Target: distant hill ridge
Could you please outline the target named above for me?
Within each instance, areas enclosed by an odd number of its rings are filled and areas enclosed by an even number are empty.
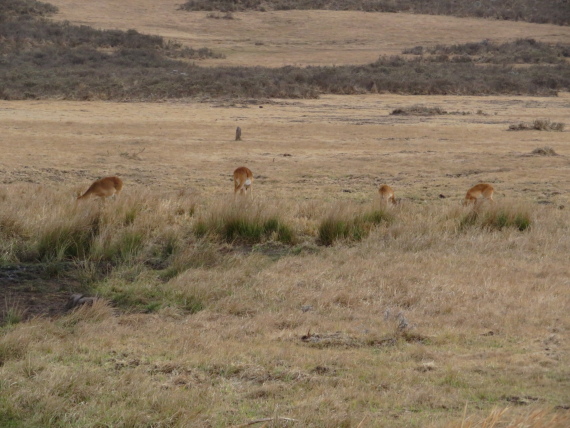
[[[166,40],[159,36],[141,34],[134,30],[97,30],[90,27],[52,21],[43,17],[55,11],[50,5],[29,0],[10,0],[0,5],[0,100],[41,99],[158,101],[163,99],[205,97],[229,98],[314,98],[322,94],[358,94],[370,92],[422,95],[485,95],[490,94],[551,95],[570,90],[570,45],[549,45],[528,39],[497,45],[487,42],[429,48],[418,46],[404,52],[405,56],[381,57],[372,64],[339,66],[266,68],[262,67],[200,67],[187,59],[217,56],[207,48],[195,50]],[[531,66],[515,67],[522,63]]]
[[[260,11],[273,10],[355,10],[371,12],[400,12],[437,15],[448,15],[460,17],[475,17],[517,21],[525,21],[535,23],[548,23],[560,25],[570,25],[570,2],[566,0],[477,0],[379,0],[190,0],[183,4],[180,9],[191,11],[213,11],[230,12],[252,10]]]

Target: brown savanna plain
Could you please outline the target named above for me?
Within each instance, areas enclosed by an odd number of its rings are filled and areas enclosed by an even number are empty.
[[[118,174],[125,182],[121,198],[102,207],[108,217],[134,203],[140,207],[135,226],[159,235],[171,232],[193,258],[205,260],[165,280],[137,257],[96,286],[99,294],[109,299],[120,292],[153,294],[171,302],[145,314],[102,302],[67,314],[37,318],[3,328],[0,338],[0,411],[13,426],[233,426],[269,417],[266,426],[358,427],[493,426],[568,426],[570,399],[570,279],[570,140],[566,132],[508,131],[509,125],[541,119],[567,123],[570,111],[570,94],[553,98],[367,95],[325,96],[315,100],[246,100],[133,103],[35,101],[0,102],[1,208],[32,232],[73,213],[74,197],[98,177]],[[522,36],[555,42],[569,35],[567,27],[413,15],[325,12],[235,13],[235,23],[205,18],[205,13],[175,12],[175,2],[105,1],[91,4],[57,0],[58,18],[105,28],[137,29],[224,51],[226,64],[259,65],[364,63],[413,45],[482,40],[490,34],[504,41]],[[233,206],[232,170],[243,164],[253,170],[255,206],[277,211],[298,232],[298,242],[291,248],[270,242],[259,246],[211,245],[188,232],[198,217]],[[363,241],[321,246],[315,242],[319,220],[330,210],[348,206],[351,210],[378,204],[377,187],[388,182],[403,203],[391,210],[395,220],[377,227]],[[467,188],[480,182],[493,183],[497,204],[529,212],[533,222],[529,230],[460,228],[457,220],[470,209],[459,206]],[[390,111],[419,104],[457,113],[437,116],[393,116]],[[178,302],[197,298],[204,309],[190,315]],[[551,146],[559,156],[532,155],[533,149]],[[187,200],[195,207],[192,214],[176,215]],[[84,211],[101,209],[95,200],[81,206]],[[242,141],[234,141],[236,125],[242,127]],[[6,310],[15,301],[5,292]],[[78,263],[88,277],[90,265]],[[4,254],[13,250],[0,242]]]

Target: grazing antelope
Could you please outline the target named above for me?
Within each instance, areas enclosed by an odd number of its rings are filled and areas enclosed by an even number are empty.
[[[234,186],[235,184],[234,193],[234,197],[238,192],[238,190],[240,194],[246,194],[249,189],[250,196],[252,193],[252,189],[253,175],[251,170],[246,167],[238,167],[234,172]]]
[[[394,205],[397,203],[395,198],[393,189],[388,185],[381,185],[379,188],[379,192],[381,199],[382,202],[386,204],[389,202]]]
[[[479,200],[487,199],[489,202],[494,203],[492,196],[493,196],[494,190],[493,186],[485,183],[481,183],[470,188],[467,192],[464,200],[463,205],[473,204],[476,205]]]
[[[113,176],[105,177],[95,181],[91,185],[85,193],[77,198],[79,200],[88,198],[92,196],[100,197],[104,203],[106,198],[114,195],[118,195],[121,191],[123,186],[123,181],[119,177]]]

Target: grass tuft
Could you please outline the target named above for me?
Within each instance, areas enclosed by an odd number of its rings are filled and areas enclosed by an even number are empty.
[[[468,227],[477,227],[489,230],[502,230],[506,228],[513,228],[520,231],[524,231],[530,228],[532,224],[531,213],[529,208],[525,206],[509,205],[501,205],[487,208],[479,206],[472,209],[460,219],[460,229],[464,229]]]
[[[331,246],[338,240],[355,241],[359,241],[368,236],[373,227],[384,222],[390,222],[393,216],[384,210],[374,210],[363,213],[358,213],[346,206],[337,206],[331,210],[327,216],[321,221],[318,230],[318,242],[322,245]]]
[[[0,327],[5,326],[11,326],[22,322],[25,318],[27,310],[22,305],[18,300],[13,298],[9,295],[4,296],[4,304],[3,315],[0,319]]]
[[[88,257],[93,242],[93,238],[99,231],[101,220],[101,211],[97,210],[87,212],[79,212],[70,218],[63,218],[53,223],[46,222],[41,230],[37,244],[37,250],[38,259],[44,261],[59,261],[74,258],[84,258]]]
[[[194,233],[200,238],[207,236],[217,236],[229,243],[256,244],[271,240],[277,241],[287,244],[295,244],[295,231],[284,221],[280,215],[259,203],[244,201],[239,201],[235,203],[223,205],[213,209],[209,214],[198,219],[194,226]]]

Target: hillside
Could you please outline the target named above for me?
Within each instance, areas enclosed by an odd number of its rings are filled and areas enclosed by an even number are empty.
[[[174,98],[234,97],[239,98],[313,98],[323,94],[396,93],[417,95],[422,94],[451,94],[460,95],[505,94],[553,95],[570,88],[570,45],[558,43],[554,46],[529,38],[501,44],[486,39],[482,42],[449,46],[438,43],[427,57],[422,52],[430,52],[430,46],[409,46],[397,56],[381,56],[371,64],[309,67],[289,66],[279,68],[222,66],[206,67],[196,65],[196,61],[207,57],[222,62],[224,55],[207,47],[196,49],[157,35],[144,35],[133,29],[98,29],[83,25],[53,21],[33,15],[3,18],[0,34],[5,41],[0,69],[0,96],[5,99],[44,99],[48,98],[153,101]],[[529,64],[531,67],[514,68],[520,64]],[[217,21],[221,20],[201,16],[208,21]],[[226,55],[239,57],[239,53]],[[331,49],[337,50],[334,41]],[[255,41],[256,46],[265,44]]]
[[[178,9],[181,2],[174,0],[158,2],[150,0],[137,0],[126,3],[119,0],[105,0],[95,3],[82,3],[80,8],[76,0],[53,0],[53,4],[59,8],[59,13],[54,18],[104,29],[135,29],[143,33],[160,35],[166,38],[179,41],[186,46],[199,47],[205,46],[227,56],[223,61],[200,61],[201,65],[252,66],[280,67],[285,66],[366,64],[375,61],[382,55],[399,55],[402,50],[419,45],[434,46],[438,44],[477,42],[488,38],[497,43],[502,43],[520,38],[530,38],[549,43],[567,43],[570,38],[570,27],[547,24],[542,25],[520,22],[395,13],[371,13],[348,11],[280,11],[233,13],[234,20],[206,18],[210,12],[186,12]]]

